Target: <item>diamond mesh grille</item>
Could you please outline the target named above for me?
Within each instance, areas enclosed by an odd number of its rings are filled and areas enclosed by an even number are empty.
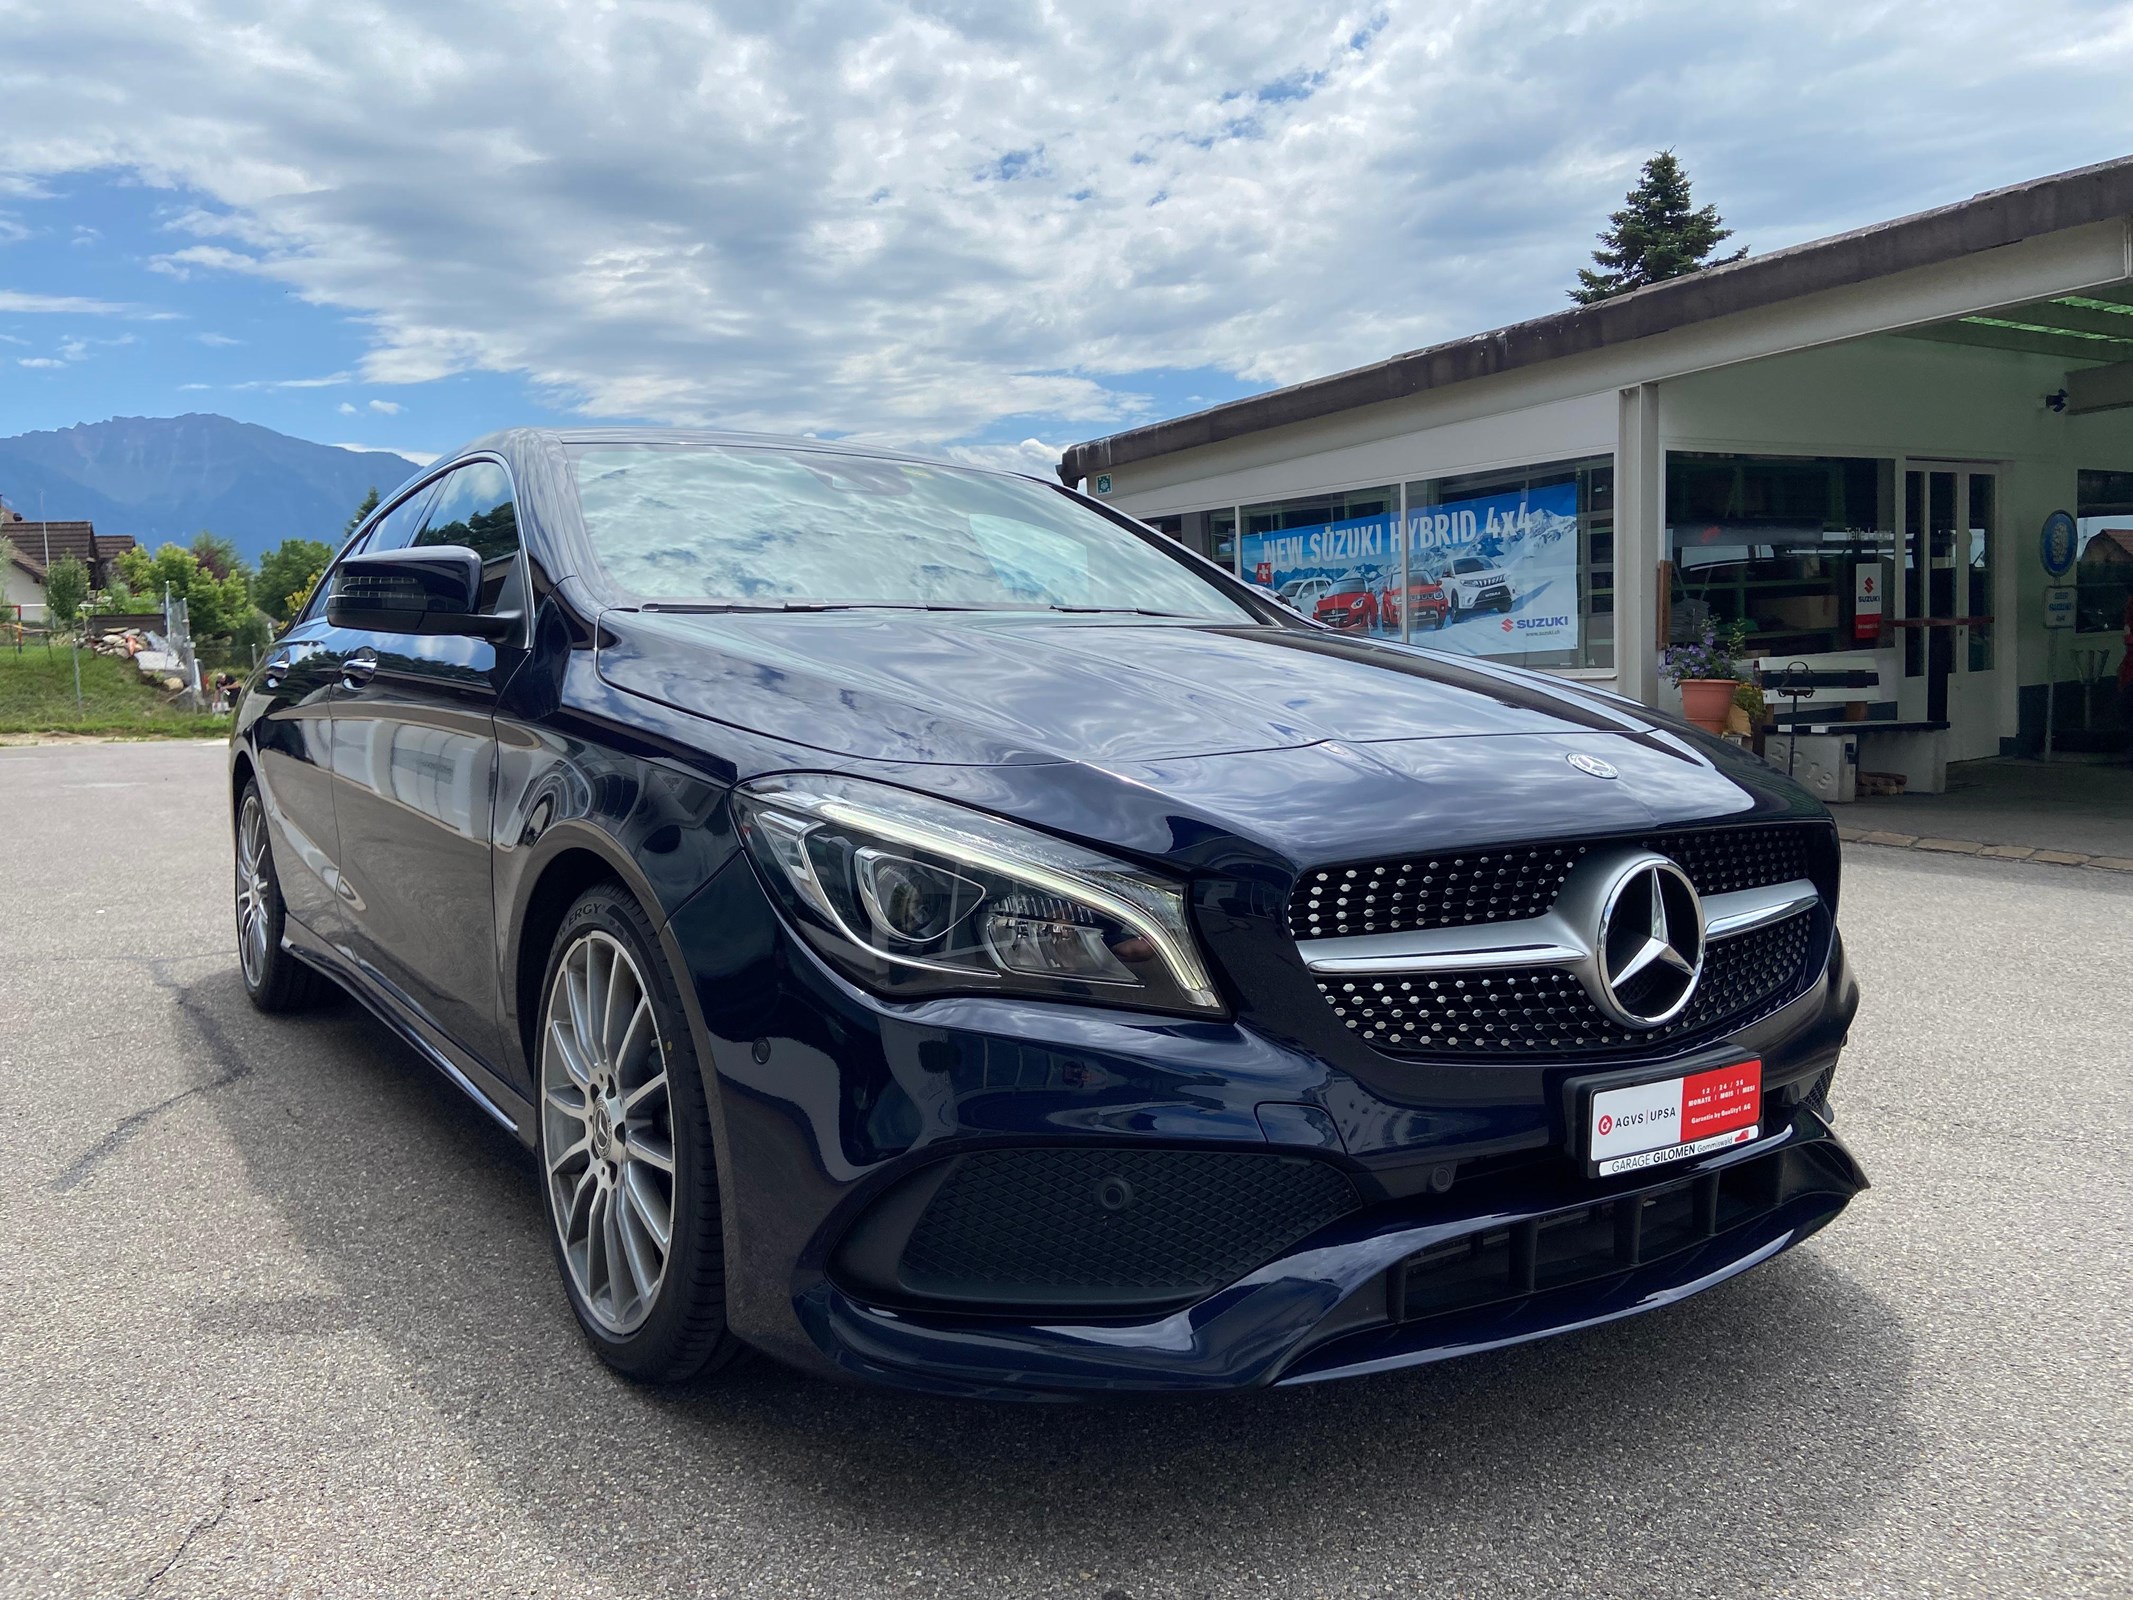
[[[899,1278],[914,1293],[1031,1301],[1119,1292],[1197,1295],[1234,1281],[1359,1203],[1343,1174],[1319,1160],[1244,1153],[1063,1148],[983,1152],[963,1158],[928,1205],[904,1248]]]
[[[1703,896],[1808,877],[1808,837],[1813,825],[1766,824],[1753,826],[1668,833],[1627,840],[1583,840],[1458,852],[1419,853],[1385,861],[1319,869],[1304,873],[1292,895],[1289,914],[1291,933],[1299,939],[1474,925],[1535,917],[1549,908],[1576,862],[1596,846],[1624,844],[1651,849],[1678,861]]]
[[[1742,1026],[1789,1000],[1797,988],[1813,943],[1815,912],[1804,911],[1775,924],[1711,944],[1695,997],[1680,1019],[1656,1029],[1634,1030],[1618,1025],[1599,1010],[1574,976],[1560,968],[1531,968],[1457,974],[1408,974],[1317,980],[1335,1013],[1366,1042],[1392,1053],[1518,1056],[1648,1050],[1655,1044],[1679,1044],[1722,1028]]]

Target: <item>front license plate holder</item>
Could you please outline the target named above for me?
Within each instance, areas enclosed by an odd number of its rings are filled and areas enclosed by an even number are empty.
[[[1665,1166],[1754,1142],[1761,1134],[1762,1060],[1753,1057],[1656,1077],[1619,1074],[1572,1080],[1572,1141],[1589,1177],[1611,1177]]]

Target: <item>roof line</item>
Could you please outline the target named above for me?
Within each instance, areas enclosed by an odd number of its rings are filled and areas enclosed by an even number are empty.
[[[1663,333],[1670,330],[1959,258],[2020,240],[2133,214],[2133,155],[1978,194],[1963,201],[1693,273],[1588,306],[1580,306],[1068,447],[1056,471],[1069,486],[1102,471]]]

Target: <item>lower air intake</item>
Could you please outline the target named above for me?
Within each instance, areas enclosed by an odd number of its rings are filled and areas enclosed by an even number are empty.
[[[1360,1204],[1346,1176],[1320,1160],[1249,1152],[1126,1150],[1093,1147],[991,1151],[964,1156],[916,1181],[934,1188],[903,1240],[892,1275],[867,1271],[861,1257],[885,1253],[881,1227],[863,1222],[840,1254],[853,1273],[908,1298],[988,1308],[1061,1306],[1134,1308],[1191,1301],[1235,1281]],[[884,1220],[910,1205],[916,1197],[909,1186],[875,1208]]]

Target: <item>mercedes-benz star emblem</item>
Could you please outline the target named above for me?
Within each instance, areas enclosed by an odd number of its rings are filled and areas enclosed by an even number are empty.
[[[1610,763],[1603,759],[1580,752],[1568,754],[1566,759],[1574,768],[1591,776],[1603,779],[1616,779],[1619,771]]]
[[[1684,872],[1667,858],[1645,852],[1622,864],[1604,895],[1595,944],[1597,971],[1596,1000],[1618,1021],[1637,1030],[1659,1027],[1683,1014],[1695,992],[1705,954],[1705,920],[1699,896]]]

